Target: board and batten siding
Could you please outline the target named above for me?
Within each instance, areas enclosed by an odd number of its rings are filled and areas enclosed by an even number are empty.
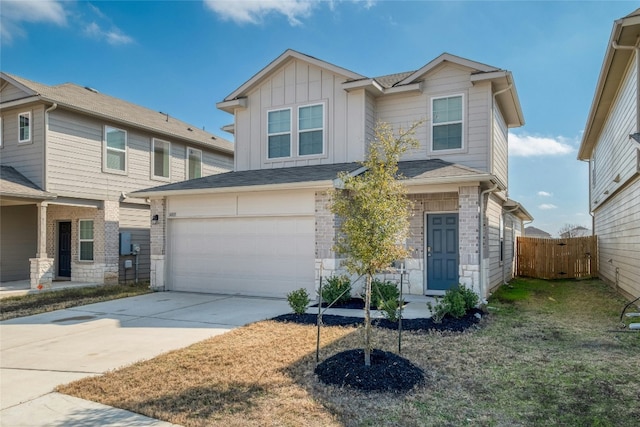
[[[617,285],[627,293],[635,297],[640,297],[640,175],[636,175],[634,179],[623,189],[594,211],[594,227],[595,233],[598,237],[599,255],[599,276],[611,284],[616,284],[616,267],[618,270]]]
[[[118,200],[122,194],[145,188],[161,185],[170,181],[152,178],[152,160],[151,155],[153,135],[62,110],[56,110],[50,113],[49,122],[50,130],[47,145],[48,170],[47,177],[47,190],[55,193],[62,197],[69,197],[104,200]],[[103,142],[104,124],[127,131],[127,174],[103,171]],[[171,143],[170,182],[182,181],[186,179],[186,147],[184,143],[164,138],[158,138]],[[221,156],[220,161],[214,161],[212,156],[206,155],[203,148],[203,173],[224,171],[231,161],[230,156]]]
[[[508,187],[508,129],[505,121],[497,103],[494,103],[493,112],[493,132],[492,139],[493,143],[491,172],[505,185]]]
[[[148,205],[140,205],[120,203],[119,219],[120,233],[127,232],[131,233],[131,243],[139,245],[141,250],[138,256],[138,281],[150,280],[150,209]],[[132,255],[120,255],[119,260],[119,281],[125,281],[130,282],[135,279],[136,257]],[[132,260],[132,269],[124,269],[124,260]]]
[[[0,149],[0,164],[11,166],[41,188],[45,189],[43,156],[44,152],[44,114],[45,109],[43,105],[30,105],[13,109],[4,109],[1,111],[2,119],[2,130],[3,134],[2,145]],[[19,122],[18,115],[25,112],[31,112],[31,140],[28,142],[18,143],[19,137]]]
[[[591,209],[594,210],[606,202],[605,200],[632,178],[638,169],[636,152],[638,145],[628,136],[636,131],[636,120],[638,108],[637,103],[637,69],[635,60],[631,60],[629,66],[623,79],[618,93],[611,107],[608,117],[600,135],[594,151],[595,163],[595,174],[592,173],[592,180],[595,176],[595,185],[591,193]]]
[[[351,101],[352,96],[342,89],[341,85],[347,78],[300,60],[292,59],[265,79],[262,83],[248,94],[247,109],[236,109],[235,120],[236,152],[235,165],[237,171],[347,162],[361,159],[352,156],[364,154],[364,94],[354,93]],[[325,151],[323,155],[303,156],[296,156],[297,107],[323,102],[325,109],[325,136]],[[267,159],[267,114],[269,110],[291,108],[292,156],[287,158]],[[350,129],[357,131],[360,136],[349,137]]]
[[[25,280],[30,278],[30,265],[29,258],[35,258],[37,250],[37,228],[33,225],[37,223],[37,211],[35,205],[21,205],[17,206],[0,206],[0,282],[20,280]]]
[[[491,84],[479,82],[473,85],[470,80],[470,69],[452,64],[443,64],[428,74],[423,83],[423,92],[416,94],[399,94],[377,98],[377,117],[380,121],[390,123],[394,129],[406,128],[414,122],[424,119],[424,123],[416,131],[416,137],[420,143],[419,148],[409,151],[402,160],[415,160],[436,158],[485,171],[489,170],[488,162],[490,145],[488,138],[490,134],[489,124]],[[431,98],[463,94],[464,102],[463,133],[463,149],[456,152],[431,151]]]

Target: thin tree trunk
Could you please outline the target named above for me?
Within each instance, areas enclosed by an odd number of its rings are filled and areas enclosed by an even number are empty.
[[[364,321],[365,331],[365,345],[364,352],[365,366],[371,366],[371,326],[370,309],[372,286],[372,277],[369,273],[366,278],[365,299],[365,317]]]

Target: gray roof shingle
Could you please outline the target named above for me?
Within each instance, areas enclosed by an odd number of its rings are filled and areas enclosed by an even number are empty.
[[[44,191],[31,181],[12,167],[10,166],[0,165],[0,197],[9,197],[35,199],[40,200],[53,199],[58,197],[54,194]]]
[[[233,143],[180,120],[162,113],[71,83],[49,86],[4,72],[2,74],[33,91],[43,100],[56,103],[62,106],[92,115],[100,116],[134,127],[193,142],[229,153],[233,153],[234,149]]]

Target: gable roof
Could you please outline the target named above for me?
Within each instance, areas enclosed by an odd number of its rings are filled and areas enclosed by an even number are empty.
[[[43,200],[53,199],[57,197],[55,194],[47,192],[43,190],[11,166],[0,165],[0,197],[6,197],[13,198]]]
[[[551,235],[547,232],[537,228],[533,226],[529,226],[525,228],[525,236],[534,237],[551,237]]]
[[[333,186],[339,172],[345,172],[356,175],[366,171],[359,162],[346,163],[278,168],[230,172],[213,175],[192,180],[169,184],[130,193],[132,197],[159,197],[177,194],[189,194],[252,191],[281,188],[324,188]],[[488,181],[492,180],[493,176],[484,172],[438,159],[431,160],[420,160],[399,162],[399,172],[406,180],[407,185],[437,184]]]
[[[598,80],[594,96],[583,135],[577,158],[581,160],[589,160],[591,156],[616,96],[628,64],[632,56],[633,48],[638,46],[640,31],[640,9],[637,9],[628,15],[615,21],[612,30]]]
[[[39,83],[11,74],[0,72],[0,78],[25,92],[25,98],[0,104],[4,108],[18,102],[28,102],[32,98],[72,110],[157,134],[170,138],[177,138],[228,154],[234,154],[234,145],[230,141],[212,134],[187,123],[172,117],[126,101],[100,93],[93,89],[80,86],[72,83],[68,83],[52,86]]]
[[[488,65],[473,61],[454,55],[445,52],[434,59],[419,69],[415,71],[396,84],[403,85],[412,83],[426,74],[444,62],[448,62],[460,65],[476,70],[476,72],[488,72],[501,71],[500,69]]]

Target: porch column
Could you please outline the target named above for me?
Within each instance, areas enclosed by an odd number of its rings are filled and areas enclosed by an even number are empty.
[[[30,258],[30,288],[35,289],[50,288],[53,280],[54,272],[54,258],[48,258],[46,249],[47,237],[47,202],[37,203],[37,247],[36,258]]]

